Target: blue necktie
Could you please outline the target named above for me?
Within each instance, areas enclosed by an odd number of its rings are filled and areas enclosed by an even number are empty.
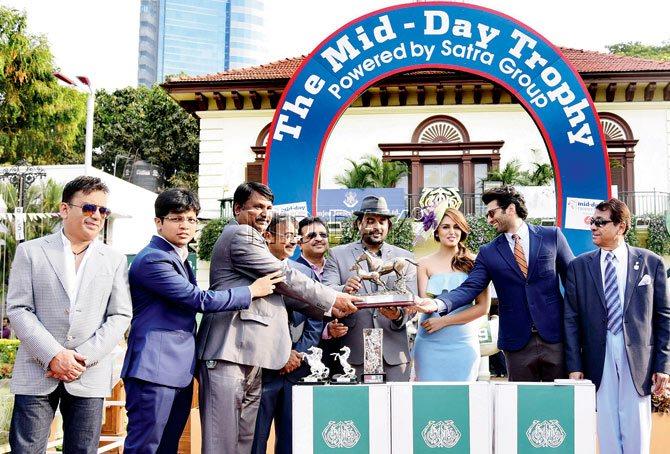
[[[604,291],[608,317],[607,328],[612,334],[618,334],[622,328],[622,323],[623,313],[619,295],[616,270],[613,261],[615,258],[614,253],[608,252],[606,256],[605,281]]]

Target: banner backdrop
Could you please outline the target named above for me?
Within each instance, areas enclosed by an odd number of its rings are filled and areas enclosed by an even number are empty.
[[[591,99],[579,75],[556,47],[531,28],[501,13],[481,7],[461,3],[429,2],[394,6],[358,18],[331,34],[306,58],[288,83],[276,110],[269,136],[264,167],[264,180],[275,191],[277,204],[307,200],[310,212],[316,212],[320,160],[331,131],[341,115],[365,89],[379,80],[397,73],[420,69],[437,69],[457,70],[483,77],[507,89],[534,120],[544,140],[554,167],[557,204],[557,225],[564,227],[564,214],[568,198],[599,200],[608,198],[610,189],[609,163],[599,121]],[[589,230],[581,226],[563,229],[576,255],[592,248]],[[300,162],[300,172],[296,172],[295,162]]]

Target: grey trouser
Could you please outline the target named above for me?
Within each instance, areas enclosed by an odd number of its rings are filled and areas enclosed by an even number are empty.
[[[247,454],[251,451],[257,414],[259,406],[261,393],[261,368],[224,361],[202,361],[199,367],[199,381],[200,385],[199,400],[202,435],[202,454]]]

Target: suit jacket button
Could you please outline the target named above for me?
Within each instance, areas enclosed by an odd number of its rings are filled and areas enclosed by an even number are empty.
[[[71,341],[75,338],[73,336],[69,335],[66,338],[67,341]]]

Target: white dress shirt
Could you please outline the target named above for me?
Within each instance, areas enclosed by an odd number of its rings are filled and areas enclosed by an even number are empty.
[[[508,232],[504,233],[513,254],[514,256],[515,241],[512,236],[515,234],[519,236],[520,241],[523,251],[527,266],[530,266],[529,259],[529,230],[528,225],[523,221],[520,226],[516,232],[510,233]]]
[[[622,241],[620,245],[612,251],[615,257],[612,261],[616,271],[618,291],[620,304],[623,306],[626,283],[628,262],[628,249],[626,246],[625,242]],[[601,249],[600,259],[601,277],[604,291],[605,288],[606,258],[608,251]]]
[[[70,302],[69,320],[72,324],[75,308],[74,308],[78,293],[80,288],[84,270],[88,259],[91,255],[91,251],[95,249],[97,245],[97,239],[93,240],[89,245],[84,253],[78,269],[76,267],[76,257],[73,252],[70,240],[65,235],[61,229],[61,237],[63,242],[64,252],[64,257],[66,289]]]

